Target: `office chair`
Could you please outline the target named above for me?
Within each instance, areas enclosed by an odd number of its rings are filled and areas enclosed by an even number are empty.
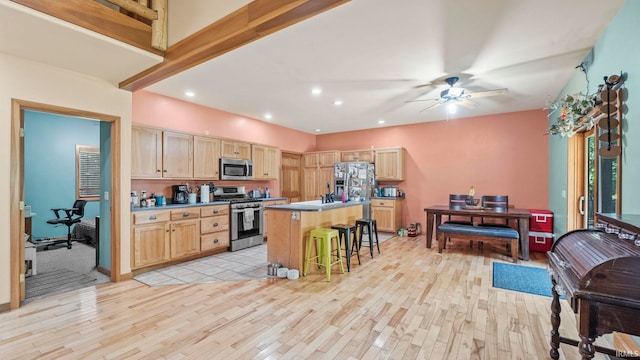
[[[68,227],[67,240],[61,240],[55,241],[47,245],[54,245],[58,243],[67,243],[67,248],[70,249],[72,248],[71,241],[71,226],[81,221],[84,215],[84,210],[87,200],[76,200],[74,203],[72,208],[56,208],[51,210],[56,214],[56,219],[52,219],[47,221],[48,224],[57,225],[64,225]],[[63,210],[66,216],[62,217],[60,213]]]

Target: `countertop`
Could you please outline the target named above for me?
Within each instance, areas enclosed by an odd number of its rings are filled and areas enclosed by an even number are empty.
[[[326,203],[322,204],[321,200],[315,200],[311,201],[299,202],[295,203],[278,205],[267,206],[266,209],[275,210],[302,211],[324,211],[347,207],[355,206],[360,205],[369,204],[369,202],[350,202],[344,203],[340,202]]]
[[[215,201],[207,203],[183,204],[173,204],[161,206],[149,207],[133,207],[132,212],[152,210],[175,209],[181,208],[196,207],[216,205],[222,205],[229,204],[229,201]],[[265,201],[269,201],[286,200],[289,198],[283,197],[272,197],[268,198],[257,198],[258,200]]]
[[[398,197],[389,197],[375,196],[370,199],[383,200],[404,200],[405,198],[404,196]]]

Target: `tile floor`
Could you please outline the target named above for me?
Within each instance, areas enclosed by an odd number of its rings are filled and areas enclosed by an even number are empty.
[[[171,285],[182,284],[245,280],[267,278],[267,243],[238,251],[218,254],[194,260],[136,275],[134,279],[151,286]],[[379,241],[383,242],[391,238],[396,234],[390,233],[379,233]],[[368,249],[362,249],[366,253]]]

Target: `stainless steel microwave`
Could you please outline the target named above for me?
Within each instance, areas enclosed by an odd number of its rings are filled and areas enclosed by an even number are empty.
[[[253,180],[253,162],[250,160],[242,159],[220,158],[219,163],[219,168],[220,180]]]

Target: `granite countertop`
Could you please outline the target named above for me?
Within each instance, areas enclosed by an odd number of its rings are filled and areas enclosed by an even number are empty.
[[[320,199],[311,201],[300,202],[288,204],[267,206],[266,209],[278,210],[299,211],[324,211],[347,207],[360,205],[369,204],[369,202],[350,202],[344,203],[340,202],[326,203],[323,204]]]
[[[196,207],[208,206],[217,205],[227,205],[231,202],[227,201],[216,201],[207,203],[183,204],[173,204],[160,206],[150,207],[133,207],[132,212],[144,211],[153,210],[167,210],[183,208]]]

